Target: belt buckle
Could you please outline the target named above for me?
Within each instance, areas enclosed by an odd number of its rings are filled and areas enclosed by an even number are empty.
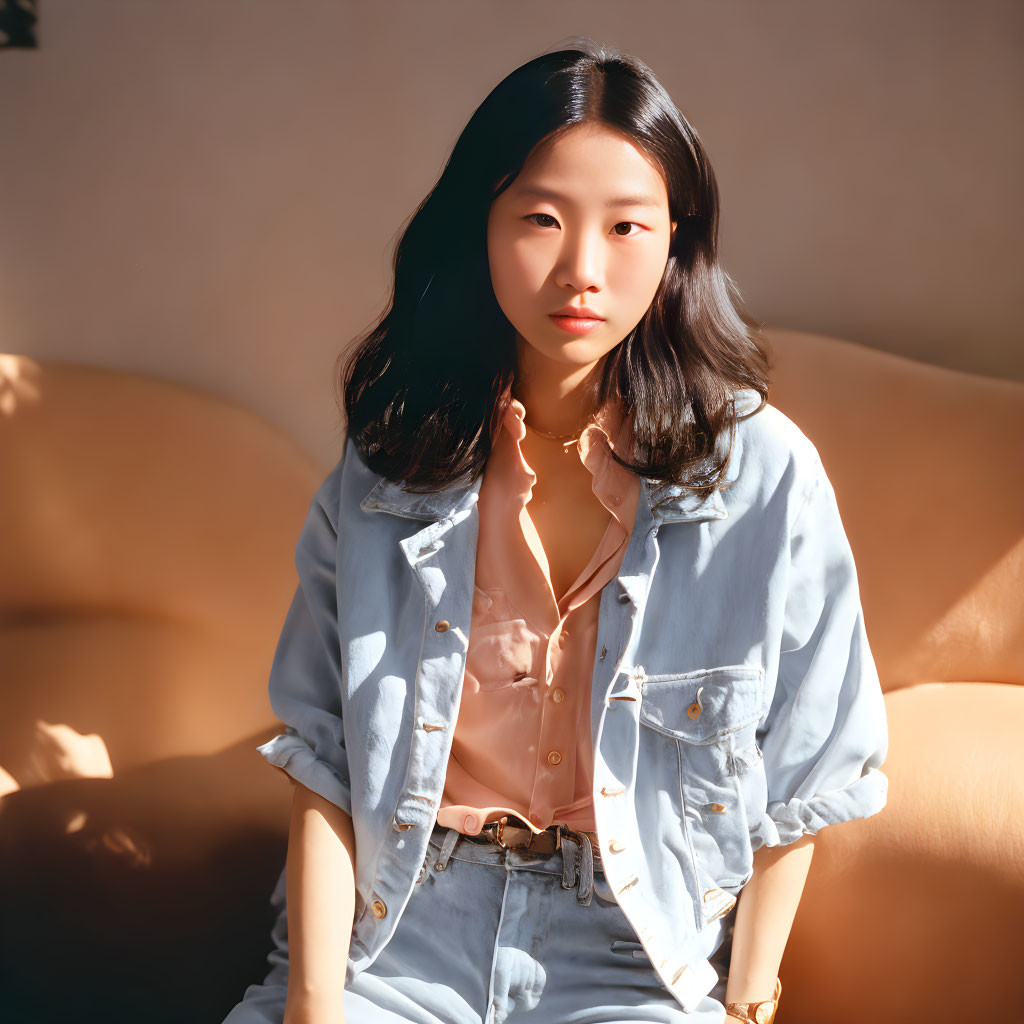
[[[503,849],[509,849],[508,844],[503,841],[502,836],[504,822],[500,821],[486,823],[479,832],[493,843]]]
[[[525,845],[512,846],[503,840],[503,833],[505,822],[504,818],[497,821],[486,823],[481,830],[481,834],[485,835],[489,840],[504,850],[530,850],[534,840],[534,834],[531,829],[530,838]]]

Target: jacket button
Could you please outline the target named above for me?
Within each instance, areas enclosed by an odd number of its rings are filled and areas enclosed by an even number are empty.
[[[609,844],[609,850],[614,853],[620,852],[624,850],[625,848],[624,844],[617,840],[612,840]]]
[[[384,917],[387,912],[386,904],[377,898],[372,904],[372,911],[375,917],[379,919]]]
[[[552,750],[547,756],[549,763],[553,765],[556,765],[560,763],[562,759],[562,755],[556,750]]]
[[[726,811],[726,807],[719,803],[712,803],[708,808],[713,812],[718,813],[722,813]]]
[[[700,715],[702,710],[700,704],[694,703],[687,708],[687,714],[691,720],[696,720]]]
[[[628,603],[630,600],[628,593],[621,593],[618,597],[619,603]]]
[[[435,625],[435,630],[440,633],[447,631],[450,626],[449,620],[441,619]]]

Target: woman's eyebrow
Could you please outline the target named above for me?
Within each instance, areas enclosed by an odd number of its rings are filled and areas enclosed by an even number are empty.
[[[604,205],[609,208],[634,206],[659,207],[663,205],[661,201],[652,196],[644,194],[638,194],[608,199]],[[539,186],[525,186],[518,190],[520,195],[539,198],[572,202],[571,198],[556,191]]]

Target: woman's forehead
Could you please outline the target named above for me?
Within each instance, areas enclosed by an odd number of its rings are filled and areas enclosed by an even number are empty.
[[[541,199],[568,204],[583,198],[588,202],[597,201],[609,208],[628,207],[664,208],[667,204],[667,188],[660,169],[625,136],[604,126],[578,125],[568,132],[547,140],[532,151],[520,172],[503,193],[517,199]]]

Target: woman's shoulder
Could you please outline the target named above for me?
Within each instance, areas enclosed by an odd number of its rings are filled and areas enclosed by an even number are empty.
[[[734,466],[731,476],[759,481],[762,486],[772,490],[782,487],[805,494],[824,471],[817,447],[796,422],[769,401],[761,405],[761,395],[754,389],[743,389],[735,394],[735,405],[737,418],[733,460]]]
[[[362,458],[352,438],[347,438],[340,456],[323,479],[312,498],[311,507],[320,507],[337,532],[339,521],[343,510],[354,501],[356,507],[379,479],[379,475],[370,470]]]

